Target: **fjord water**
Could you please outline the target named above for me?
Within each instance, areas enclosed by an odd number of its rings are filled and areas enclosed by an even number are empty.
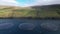
[[[42,20],[42,19],[0,19],[0,24],[3,24],[3,23],[11,23],[13,26],[12,26],[9,24],[10,26],[7,25],[8,27],[4,26],[1,27],[1,25],[0,25],[0,28],[3,28],[3,29],[0,29],[0,34],[60,34],[60,27],[58,28],[59,30],[56,31],[48,31],[49,30],[41,29],[40,25],[43,23],[53,23],[60,26],[60,20],[52,20],[52,19],[51,20],[47,19],[47,20]],[[33,30],[22,30],[19,28],[19,24],[22,24],[22,23],[31,23],[35,25],[35,28]],[[10,29],[9,27],[11,27]],[[5,28],[5,29],[4,29]]]

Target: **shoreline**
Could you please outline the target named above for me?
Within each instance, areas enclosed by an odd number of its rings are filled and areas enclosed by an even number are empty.
[[[47,17],[43,18],[37,17],[33,18],[35,17],[7,17],[3,18],[5,17],[0,17],[0,19],[60,19],[60,17]]]

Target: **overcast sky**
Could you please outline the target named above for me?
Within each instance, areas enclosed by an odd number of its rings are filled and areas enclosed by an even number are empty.
[[[60,4],[60,0],[0,0],[0,5],[6,5],[17,6],[29,6],[40,5],[45,5],[56,4]]]

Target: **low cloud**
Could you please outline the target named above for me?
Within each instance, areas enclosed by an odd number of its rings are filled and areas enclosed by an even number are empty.
[[[5,5],[14,6],[18,6],[19,3],[14,0],[0,0],[0,5]]]
[[[56,4],[60,4],[60,0],[35,0],[37,1],[36,4],[37,5],[47,5]]]
[[[56,4],[60,4],[60,0],[33,0],[36,1],[30,4],[28,3],[23,3],[25,4],[21,6],[30,6],[41,5],[47,5]]]
[[[29,6],[40,5],[47,5],[56,4],[60,4],[60,0],[34,0],[34,2],[32,3],[26,3],[22,4],[21,2],[17,2],[17,0],[0,0],[0,5],[6,5],[17,6]]]

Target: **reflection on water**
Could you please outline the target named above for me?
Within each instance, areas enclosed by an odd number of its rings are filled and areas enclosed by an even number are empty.
[[[0,19],[0,24],[1,25],[0,28],[4,28],[0,30],[0,34],[60,34],[60,27],[58,28],[57,27],[60,26],[60,20],[40,20],[40,19]],[[21,27],[19,29],[19,25],[23,23],[24,25],[23,25],[23,29],[25,28],[28,28],[29,29],[30,28],[30,29],[33,28],[31,24],[34,24],[34,29],[31,30],[22,30],[20,29]],[[51,24],[59,25],[56,27],[58,30],[57,31],[50,31],[45,29],[43,29],[43,27],[48,28],[50,29],[50,26],[52,29],[53,30],[53,28],[55,28],[55,26],[54,25],[51,25]],[[42,23],[45,23],[46,24],[46,23],[51,23],[50,25],[46,27],[45,25],[41,27],[40,26]],[[26,26],[25,23],[31,23],[31,24],[27,24]],[[13,26],[12,28],[11,26]],[[8,27],[10,27],[8,28]],[[52,26],[52,27],[51,27]],[[4,29],[5,28],[5,29]]]

